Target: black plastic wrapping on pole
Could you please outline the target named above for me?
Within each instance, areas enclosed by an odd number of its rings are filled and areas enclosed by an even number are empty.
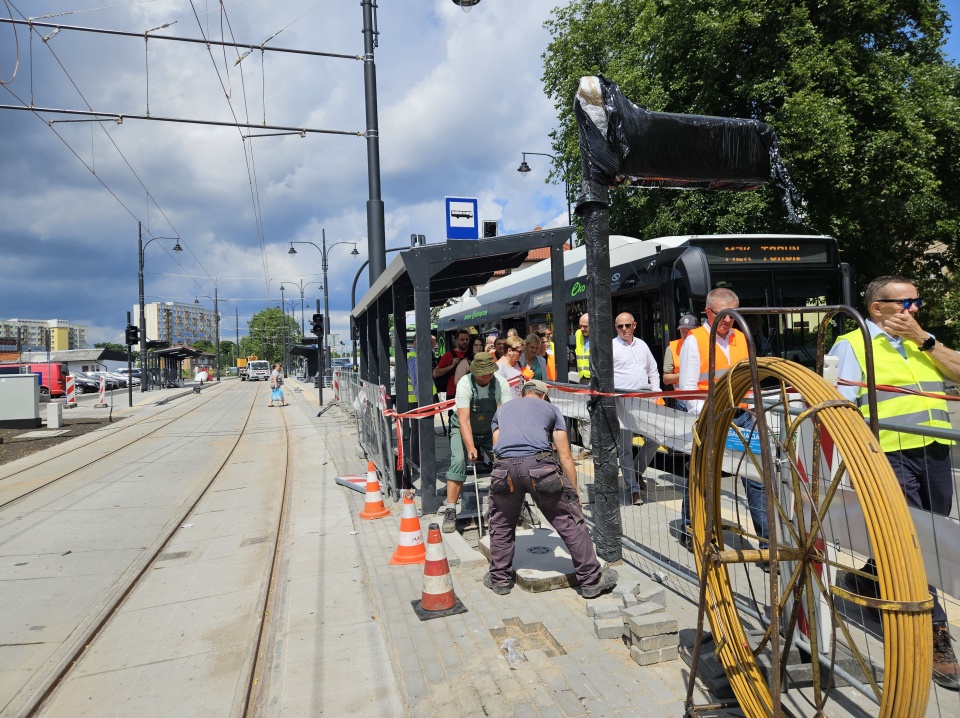
[[[772,127],[758,120],[653,112],[643,109],[624,97],[616,83],[599,76],[582,78],[574,105],[578,124],[585,181],[608,187],[627,181],[634,185],[672,189],[753,190],[772,180],[782,200],[790,222],[799,223],[803,220],[796,208],[803,203],[780,156],[778,138]]]
[[[612,356],[613,326],[610,275],[609,234],[609,211],[606,188],[584,182],[584,191],[578,201],[577,212],[584,217],[587,277],[587,301],[590,330],[590,353],[591,389],[608,394],[613,392],[613,363]],[[594,506],[595,531],[593,536],[599,557],[608,562],[622,560],[622,524],[620,506],[618,449],[619,425],[614,397],[610,396],[591,397],[588,403],[591,425],[591,446],[593,454],[595,499]]]

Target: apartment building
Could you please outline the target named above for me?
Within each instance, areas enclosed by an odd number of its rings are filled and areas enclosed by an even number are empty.
[[[150,340],[167,340],[173,345],[190,345],[197,341],[204,339],[215,342],[215,311],[197,303],[184,304],[171,302],[145,304],[144,310],[146,338]],[[132,316],[135,324],[139,322],[139,306],[134,304]]]
[[[46,339],[49,332],[50,350],[61,351],[77,349],[84,349],[88,348],[88,326],[72,324],[66,319],[14,319],[0,320],[0,345],[10,349],[16,349],[17,334],[19,328],[24,351],[37,351],[46,349]]]

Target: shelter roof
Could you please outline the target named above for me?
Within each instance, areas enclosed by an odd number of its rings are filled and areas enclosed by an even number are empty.
[[[401,282],[410,286],[429,286],[429,306],[437,306],[452,298],[458,298],[470,287],[483,285],[499,270],[517,268],[526,260],[529,251],[546,246],[561,246],[572,239],[574,227],[563,227],[549,230],[541,230],[481,240],[459,240],[401,250],[352,310],[354,318],[363,315],[377,298],[391,291],[394,285]],[[405,310],[413,310],[413,292],[404,292]]]

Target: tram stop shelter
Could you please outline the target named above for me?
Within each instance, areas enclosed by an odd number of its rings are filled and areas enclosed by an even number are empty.
[[[405,359],[408,345],[406,314],[412,310],[415,315],[415,338],[424,360],[417,362],[418,406],[431,405],[434,387],[430,357],[431,309],[462,295],[470,288],[485,284],[496,272],[518,268],[531,250],[550,247],[553,322],[565,325],[554,329],[557,335],[566,336],[566,318],[563,291],[563,244],[572,240],[574,228],[570,226],[476,240],[458,240],[401,250],[352,310],[360,344],[360,372],[363,380],[390,387],[390,353],[387,346],[392,342],[395,360],[396,409],[401,414],[409,409],[407,367]],[[419,440],[419,468],[423,512],[429,513],[437,511],[436,482],[436,434],[431,420],[412,421]],[[567,352],[559,352],[556,359],[558,376],[566,377]],[[396,489],[402,487],[402,472],[395,474]],[[404,471],[413,466],[411,457],[406,457]],[[389,319],[393,315],[393,336],[389,337]],[[392,468],[380,466],[383,472]]]
[[[151,386],[161,388],[178,387],[182,386],[182,374],[183,362],[188,359],[195,359],[204,353],[200,350],[181,345],[167,348],[152,350],[147,353],[147,369]]]

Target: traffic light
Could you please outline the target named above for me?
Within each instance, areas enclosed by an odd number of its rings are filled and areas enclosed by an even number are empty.
[[[128,346],[139,345],[139,327],[128,323],[125,333],[125,341]]]
[[[493,238],[497,237],[498,224],[497,221],[483,221],[483,238]]]
[[[311,328],[315,336],[319,338],[323,336],[324,330],[324,316],[320,313],[316,313],[312,315],[312,321]]]

